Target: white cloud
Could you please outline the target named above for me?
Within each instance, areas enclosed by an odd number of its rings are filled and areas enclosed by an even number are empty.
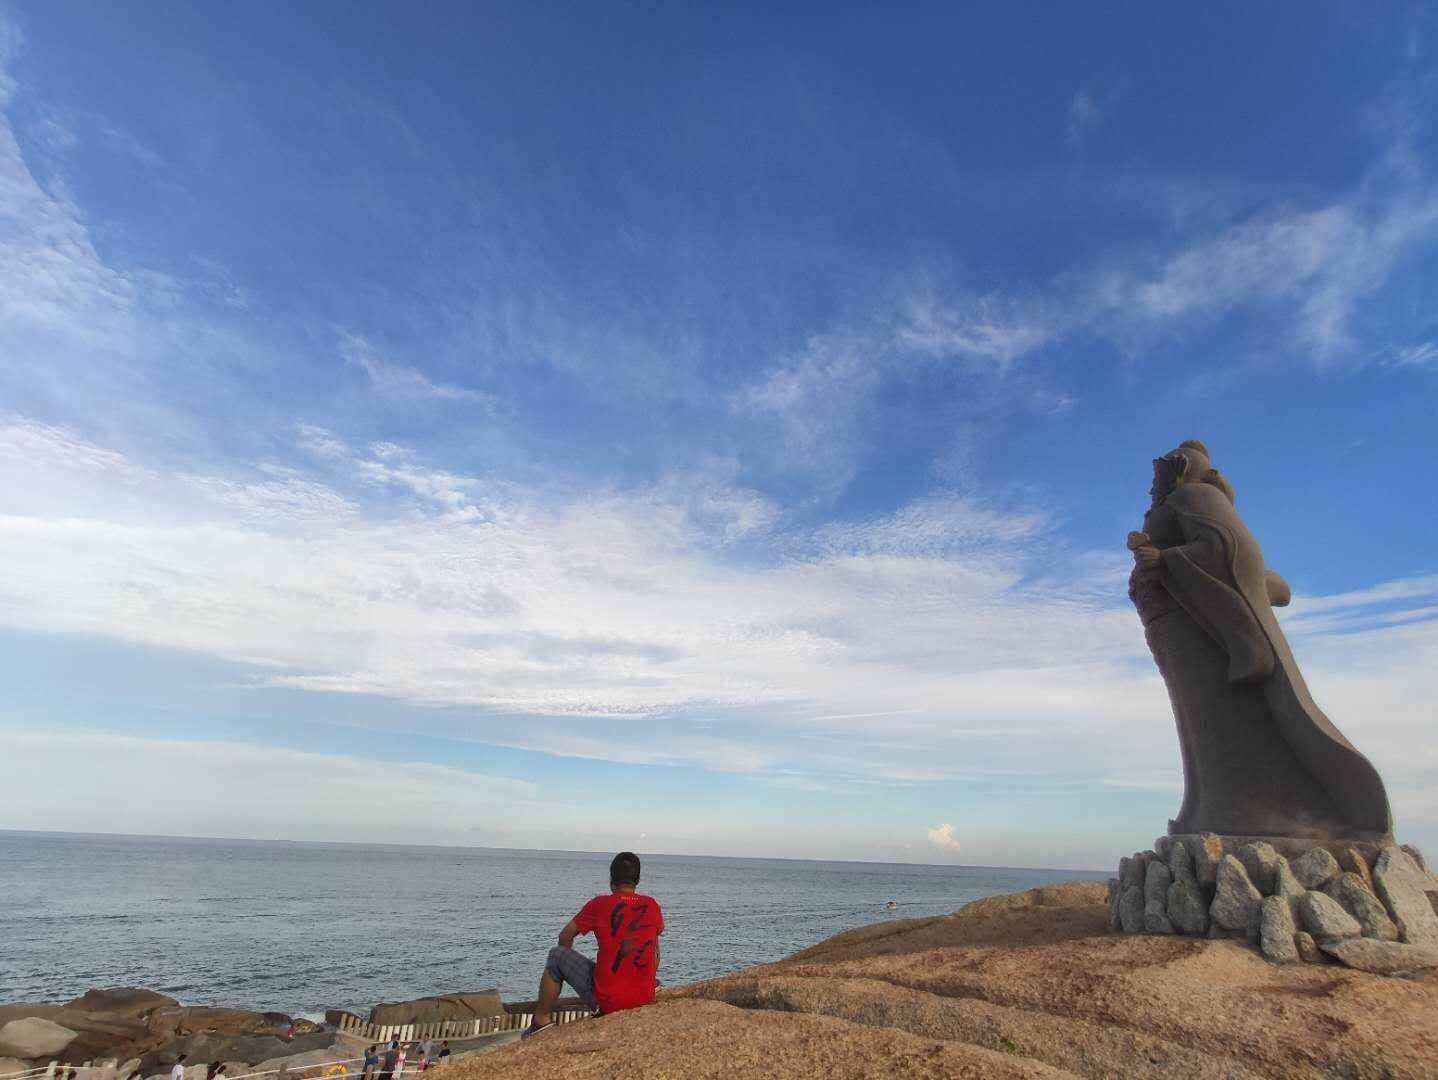
[[[361,838],[381,842],[475,842],[474,830],[489,826],[500,813],[508,818],[573,812],[577,807],[556,805],[553,793],[526,781],[403,759],[376,761],[338,753],[303,752],[244,742],[166,738],[101,731],[61,733],[0,728],[0,751],[12,773],[0,795],[0,816],[10,828],[91,830],[101,821],[107,831],[149,834],[183,832],[188,835],[269,837],[289,839]]]
[[[492,404],[491,396],[472,389],[436,382],[416,368],[392,362],[377,356],[369,342],[363,338],[352,334],[342,334],[341,353],[347,361],[365,372],[376,392],[394,401],[436,399],[459,400]]]
[[[928,841],[931,846],[945,853],[955,854],[959,852],[961,848],[960,842],[954,835],[954,825],[946,823],[927,830]]]
[[[1430,342],[1424,342],[1419,344],[1403,348],[1397,351],[1393,361],[1394,365],[1415,367],[1438,370],[1438,343]]]

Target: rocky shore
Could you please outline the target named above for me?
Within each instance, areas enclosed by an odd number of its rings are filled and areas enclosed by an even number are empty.
[[[68,1002],[0,1004],[0,1076],[57,1060],[63,1064],[105,1063],[117,1078],[161,1076],[168,1080],[168,1071],[182,1053],[190,1063],[224,1062],[230,1075],[284,1067],[294,1074],[315,1063],[353,1058],[360,1047],[335,1031],[341,1013],[331,1010],[323,1025],[282,1013],[219,1007],[185,1006],[165,994],[138,988],[96,989]],[[414,1024],[501,1017],[505,1010],[497,992],[489,990],[375,1005],[366,1020],[379,1025]]]
[[[887,922],[842,934],[786,960],[711,981],[666,991],[648,1008],[560,1027],[522,1044],[457,1063],[448,1079],[635,1077],[984,1077],[1332,1078],[1438,1078],[1438,968],[1403,977],[1374,975],[1329,961],[1277,965],[1243,941],[1110,931],[1107,889],[1102,882],[1078,882],[979,901],[948,917]]]

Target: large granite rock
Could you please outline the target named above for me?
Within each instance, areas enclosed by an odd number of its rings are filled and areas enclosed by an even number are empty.
[[[1173,878],[1174,882],[1197,880],[1192,857],[1187,843],[1183,841],[1173,841],[1170,846],[1168,858],[1168,865]]]
[[[1264,895],[1273,894],[1280,855],[1273,846],[1266,842],[1255,842],[1243,846],[1237,853],[1238,860],[1242,863],[1251,883]]]
[[[32,1067],[29,1061],[11,1057],[0,1057],[0,1076],[7,1076],[16,1073],[27,1071]]]
[[[1327,886],[1324,891],[1334,899],[1357,920],[1362,929],[1362,936],[1382,940],[1393,941],[1399,938],[1398,930],[1381,901],[1365,886],[1361,877],[1351,872],[1345,872]]]
[[[78,1037],[79,1033],[43,1017],[32,1016],[7,1022],[0,1029],[0,1055],[19,1058],[35,1058],[50,1057],[60,1054]]]
[[[1346,872],[1357,873],[1371,890],[1374,886],[1370,862],[1358,848],[1348,846],[1339,850],[1337,857],[1341,869]]]
[[[1285,897],[1274,895],[1264,899],[1261,906],[1260,922],[1261,928],[1261,947],[1265,956],[1276,963],[1292,963],[1300,960],[1295,938],[1297,931],[1291,904]]]
[[[1292,862],[1293,874],[1305,890],[1321,890],[1341,872],[1338,862],[1329,851],[1321,847],[1315,847]]]
[[[1119,903],[1121,926],[1124,933],[1142,933],[1145,927],[1145,904],[1143,888],[1136,886],[1130,886],[1122,890]]]
[[[1298,914],[1304,927],[1320,944],[1339,939],[1361,936],[1361,925],[1332,898],[1322,892],[1307,892],[1297,905]]]
[[[1327,956],[1310,933],[1300,930],[1295,936],[1295,944],[1300,957],[1305,963],[1322,963],[1327,960]]]
[[[1122,894],[1120,879],[1115,877],[1107,880],[1107,899],[1109,915],[1109,929],[1116,932],[1123,930],[1120,909],[1120,901]]]
[[[1401,848],[1390,846],[1381,852],[1373,867],[1373,877],[1376,891],[1392,914],[1403,943],[1438,947],[1438,916],[1424,890],[1428,877]]]
[[[1416,945],[1360,937],[1323,943],[1321,948],[1348,966],[1371,973],[1388,975],[1403,974],[1438,967],[1438,946]]]
[[[202,1032],[233,1036],[246,1035],[270,1035],[279,1037],[288,1036],[293,1020],[286,1014],[271,1012],[266,1013],[234,1008],[195,1006],[171,1006],[154,1009],[148,1016],[147,1026],[155,1039],[173,1039],[181,1036]]]
[[[77,1009],[97,1018],[143,1019],[156,1009],[164,1007],[177,1007],[179,1003],[173,998],[157,992],[140,988],[118,987],[102,989],[93,989],[67,1003],[67,1008]]]
[[[1224,856],[1224,851],[1221,838],[1214,833],[1206,832],[1184,842],[1194,863],[1196,877],[1200,883],[1211,887],[1215,885],[1218,867]]]
[[[1215,896],[1210,907],[1210,917],[1213,924],[1230,931],[1246,931],[1252,935],[1259,930],[1260,909],[1263,897],[1250,880],[1242,864],[1233,855],[1225,855],[1221,860],[1217,871]]]
[[[1168,918],[1178,932],[1185,935],[1196,936],[1205,934],[1209,928],[1209,904],[1201,887],[1194,878],[1174,880],[1170,887],[1166,906]]]
[[[427,1023],[448,1020],[460,1020],[500,1016],[504,1014],[503,1004],[497,990],[466,992],[428,997],[397,1003],[382,1003],[371,1009],[370,1022],[381,1025]]]
[[[1287,860],[1280,856],[1278,862],[1272,894],[1283,898],[1294,906],[1307,890],[1298,879]]]

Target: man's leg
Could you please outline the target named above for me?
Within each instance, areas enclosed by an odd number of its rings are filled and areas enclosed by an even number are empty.
[[[533,1023],[537,1027],[550,1022],[552,1008],[566,982],[590,1009],[598,1009],[593,990],[594,962],[573,949],[557,946],[550,950],[540,985]]]

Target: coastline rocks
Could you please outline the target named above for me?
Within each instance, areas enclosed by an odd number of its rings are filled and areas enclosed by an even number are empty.
[[[40,1058],[61,1054],[80,1034],[43,1017],[32,1016],[21,1019],[11,1020],[0,1027],[0,1055],[21,1058]]]
[[[1190,841],[1185,842],[1185,846],[1190,846],[1189,852],[1194,864],[1195,874],[1201,885],[1215,886],[1218,867],[1224,856],[1222,840],[1214,833],[1201,833],[1196,842]]]
[[[375,1006],[370,1012],[370,1022],[379,1025],[393,1025],[495,1017],[505,1014],[498,990],[477,991],[427,997],[399,1003],[383,1003]]]
[[[1360,937],[1362,926],[1338,902],[1322,892],[1308,892],[1298,903],[1298,913],[1305,929],[1309,931],[1320,944],[1338,939]]]
[[[1295,939],[1297,931],[1291,905],[1287,899],[1277,894],[1266,898],[1262,901],[1260,919],[1262,952],[1271,960],[1277,963],[1294,963],[1300,958]]]
[[[1427,878],[1407,852],[1397,847],[1388,847],[1381,852],[1373,867],[1373,877],[1376,891],[1392,914],[1403,943],[1438,947],[1438,915],[1423,888]]]
[[[1286,860],[1280,857],[1275,878],[1275,883],[1271,894],[1285,898],[1291,905],[1297,903],[1307,890],[1302,884]]]
[[[1226,855],[1220,860],[1216,876],[1216,892],[1210,908],[1210,916],[1214,924],[1226,930],[1243,930],[1252,934],[1259,929],[1260,907],[1263,897],[1250,880],[1242,864],[1233,855]]]
[[[1166,909],[1168,892],[1173,879],[1170,870],[1164,862],[1154,859],[1147,864],[1144,891],[1144,929],[1150,933],[1171,934],[1175,932],[1174,925],[1169,919]]]
[[[286,1013],[262,1013],[243,1009],[201,1006],[169,1006],[156,1009],[149,1014],[147,1027],[156,1039],[169,1040],[201,1032],[229,1036],[252,1035],[288,1036],[292,1020]]]
[[[91,989],[66,1004],[66,1008],[77,1009],[95,1018],[137,1020],[145,1018],[157,1008],[180,1006],[176,999],[160,993],[140,988],[116,987],[103,989]]]
[[[1360,851],[1352,847],[1346,847],[1339,851],[1337,858],[1340,866],[1343,871],[1356,873],[1370,890],[1374,887],[1371,868],[1367,860]]]
[[[1139,933],[1145,929],[1145,904],[1143,888],[1136,886],[1130,886],[1123,889],[1119,902],[1119,911],[1122,930],[1126,933]]]
[[[1438,967],[1438,946],[1422,946],[1365,938],[1352,938],[1346,940],[1322,944],[1322,949],[1336,957],[1347,966],[1372,973],[1390,975],[1401,974]]]
[[[1363,937],[1395,942],[1399,935],[1397,927],[1389,916],[1381,901],[1364,885],[1362,879],[1355,873],[1344,873],[1324,890],[1360,923]]]

